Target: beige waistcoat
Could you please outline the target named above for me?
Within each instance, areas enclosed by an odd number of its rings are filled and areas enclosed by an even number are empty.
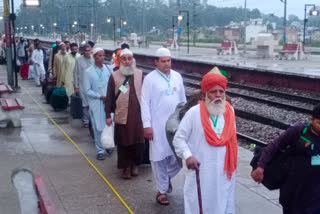
[[[130,87],[128,83],[126,86],[128,90],[126,91],[128,92],[124,93],[120,92],[120,94],[116,102],[116,106],[114,119],[115,123],[125,125],[127,122],[128,111],[129,99]],[[140,103],[141,99],[142,79],[142,71],[138,69],[134,69],[133,79],[131,76],[130,82],[134,80],[134,85],[137,98],[139,103]],[[121,72],[122,71],[118,70],[112,73],[114,79],[115,85],[115,95],[118,93],[119,89],[124,82],[126,78]]]

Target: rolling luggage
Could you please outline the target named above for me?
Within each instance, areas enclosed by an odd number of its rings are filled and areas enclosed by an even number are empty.
[[[73,119],[81,119],[83,115],[82,108],[82,102],[80,97],[79,94],[72,94],[71,97],[70,111]]]
[[[23,63],[20,68],[20,74],[22,78],[22,79],[26,79],[28,78],[29,68],[29,63]]]
[[[64,110],[68,107],[68,103],[69,101],[68,97],[66,93],[66,89],[64,87],[60,87],[58,88],[54,88],[51,96],[50,97],[50,103],[52,107],[53,107],[55,111],[58,110]]]
[[[44,93],[44,95],[47,103],[49,104],[50,102],[50,98],[55,87],[56,86],[50,85],[49,85],[45,88]]]
[[[42,93],[45,94],[46,88],[49,86],[54,86],[55,84],[54,79],[50,77],[49,78],[47,74],[46,77],[42,83]]]

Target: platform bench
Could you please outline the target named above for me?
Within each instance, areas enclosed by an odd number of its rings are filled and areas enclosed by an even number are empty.
[[[229,41],[225,41],[223,42],[222,42],[220,47],[217,48],[217,53],[218,55],[223,54],[221,55],[229,54],[227,55],[237,54],[237,50],[235,43],[236,42]]]
[[[167,42],[162,46],[166,48],[167,48],[171,46],[173,43],[173,39],[168,39]]]
[[[8,85],[4,84],[0,84],[0,97],[4,97],[2,95],[6,94],[11,93],[13,92],[12,88]]]
[[[0,98],[0,122],[6,121],[10,121],[12,122],[14,127],[21,127],[21,118],[23,111],[24,107],[21,100],[17,98]]]
[[[298,54],[299,48],[299,44],[289,44],[287,43],[283,45],[283,50],[279,52],[279,58],[280,60],[285,59],[289,59],[290,56],[292,58],[290,59],[294,59],[298,60]]]

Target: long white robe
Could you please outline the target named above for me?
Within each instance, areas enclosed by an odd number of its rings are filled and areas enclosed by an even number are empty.
[[[75,88],[79,88],[80,95],[82,102],[82,106],[87,108],[88,104],[86,92],[86,86],[85,73],[88,68],[92,65],[93,65],[94,61],[92,56],[89,57],[91,58],[87,58],[83,56],[78,57],[75,64],[74,75],[74,84]]]
[[[43,51],[42,49],[34,49],[32,53],[31,59],[33,63],[34,72],[35,74],[34,76],[36,85],[40,86],[40,82],[41,82],[44,80],[45,76],[44,60],[44,56]]]
[[[177,105],[182,102],[186,102],[185,89],[184,91],[183,80],[180,74],[175,71],[171,70],[170,73],[170,85],[173,90],[173,95],[167,95],[166,92],[168,88],[168,82],[160,75],[158,70],[154,70],[145,77],[142,88],[141,101],[141,108],[143,127],[152,127],[154,137],[152,142],[150,142],[150,161],[160,161],[164,159],[169,156],[174,155],[167,140],[166,134],[165,127],[166,122],[169,117],[174,111]]]
[[[202,198],[203,214],[235,214],[235,172],[229,180],[224,170],[224,165],[226,150],[226,146],[217,147],[209,145],[205,137],[200,115],[200,107],[199,104],[190,109],[183,118],[175,135],[173,142],[177,155],[185,160],[192,155],[200,162],[200,179]],[[198,196],[197,192],[196,175],[194,170],[188,170],[186,176],[184,188],[184,196],[185,214],[195,214],[199,213]],[[214,127],[211,120],[211,124],[218,137],[221,137],[225,122],[223,115],[219,115],[216,127]]]
[[[106,96],[107,87],[109,79],[111,74],[110,70],[107,69],[105,65],[103,65],[101,77],[101,78],[98,76],[95,65],[91,65],[87,70],[85,75],[86,85],[86,91],[88,100],[90,117],[94,126],[98,131],[102,131],[106,123],[105,121],[106,117],[105,112],[105,106],[103,102],[100,98],[102,96]]]

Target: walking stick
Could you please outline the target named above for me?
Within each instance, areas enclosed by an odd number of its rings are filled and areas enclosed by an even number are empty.
[[[203,214],[202,203],[201,191],[200,182],[199,169],[196,169],[196,180],[197,186],[198,198],[199,208],[200,214]]]

